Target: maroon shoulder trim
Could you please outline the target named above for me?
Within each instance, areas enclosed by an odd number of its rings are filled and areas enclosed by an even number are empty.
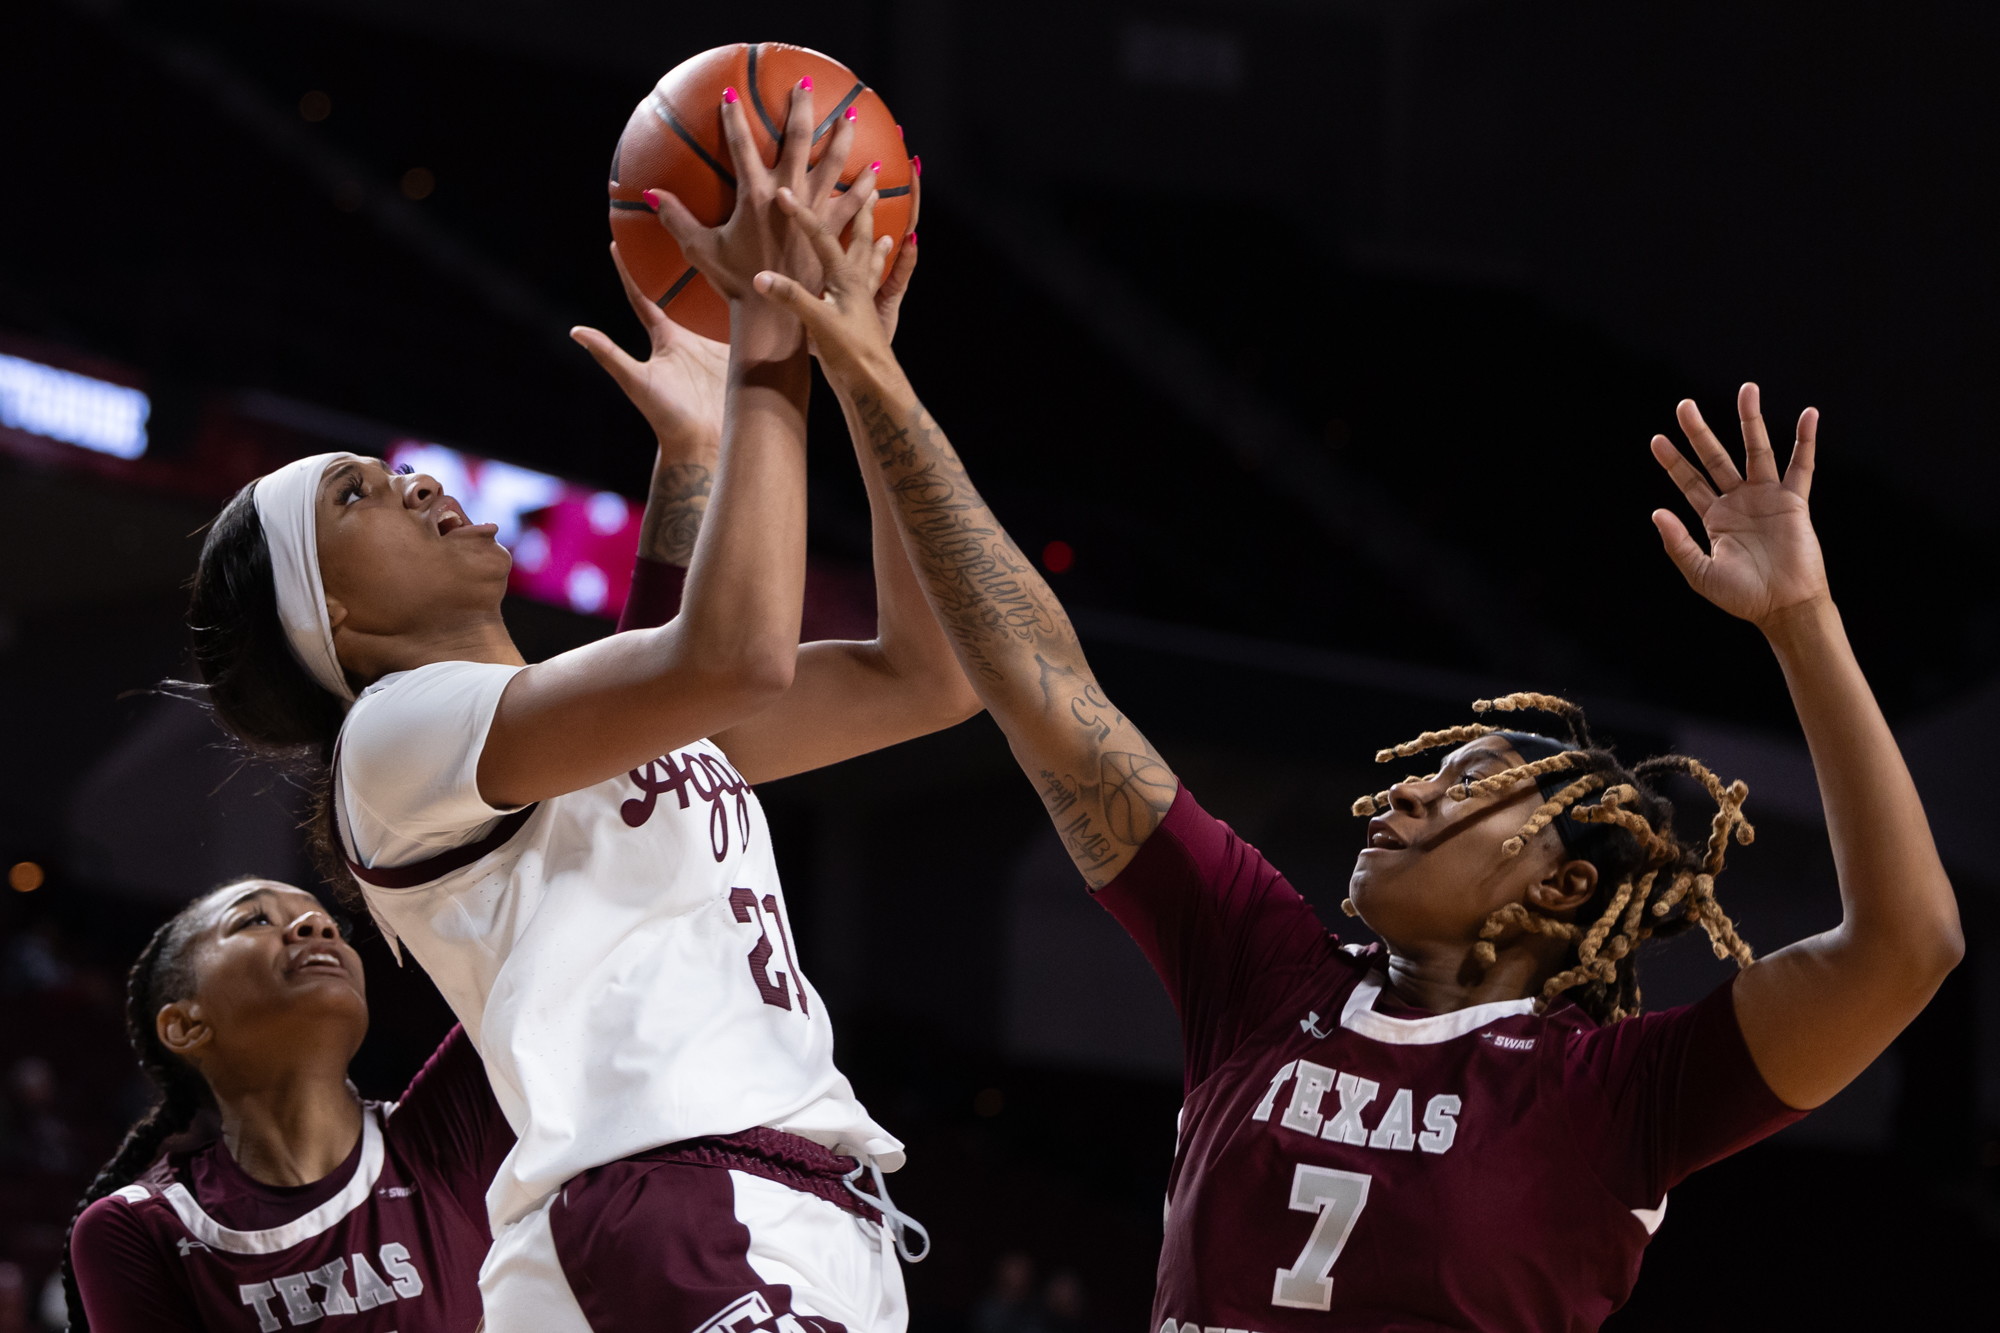
[[[400,889],[416,887],[442,877],[473,863],[499,848],[518,832],[538,807],[539,803],[524,808],[506,817],[486,836],[478,840],[403,866],[384,868],[366,868],[348,855],[343,842],[342,851],[351,873],[364,882],[381,888]]]
[[[339,747],[336,743],[330,778],[333,793],[327,808],[330,836],[352,874],[364,883],[387,889],[406,889],[426,884],[471,864],[501,847],[521,829],[539,806],[538,801],[505,817],[485,836],[475,841],[402,866],[370,869],[353,858],[340,827],[336,805],[339,799]]]

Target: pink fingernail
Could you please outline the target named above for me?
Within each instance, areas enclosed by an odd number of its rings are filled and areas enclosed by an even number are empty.
[[[858,114],[855,108],[850,106],[844,114],[846,120],[852,122],[858,120]]]
[[[803,90],[810,92],[813,87],[812,79],[809,75],[800,80],[799,87]]]
[[[899,123],[895,127],[899,137],[899,139],[903,138],[903,130]]]
[[[649,189],[642,192],[642,198],[653,211],[657,212],[660,205],[660,191]]]
[[[882,163],[878,160],[870,163],[868,171],[879,173]]]
[[[913,176],[921,176],[921,160],[920,155],[911,157],[911,164]]]
[[[917,245],[917,234],[913,230],[908,237],[908,243],[913,250]]]
[[[736,91],[733,87],[725,87],[723,94],[723,100],[725,104],[734,104],[738,99],[738,95]]]

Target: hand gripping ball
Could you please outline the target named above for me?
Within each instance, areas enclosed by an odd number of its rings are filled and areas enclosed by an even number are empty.
[[[810,159],[816,164],[837,122],[851,106],[857,113],[853,142],[841,182],[850,184],[870,162],[879,160],[875,233],[903,240],[910,220],[912,172],[897,125],[882,99],[842,64],[812,50],[777,42],[722,46],[690,58],[667,73],[632,112],[611,161],[609,217],[612,233],[632,278],[672,319],[694,332],[719,341],[729,340],[728,304],[689,263],[641,196],[647,188],[670,191],[705,225],[725,222],[735,203],[735,176],[719,118],[724,89],[733,86],[744,100],[751,135],[767,166],[775,166],[793,88],[803,77],[812,79],[815,146]]]

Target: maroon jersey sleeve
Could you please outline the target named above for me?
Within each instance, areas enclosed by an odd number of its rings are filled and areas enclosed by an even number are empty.
[[[387,1122],[387,1134],[402,1148],[405,1159],[463,1206],[469,1216],[484,1224],[487,1213],[485,1195],[495,1173],[516,1139],[492,1092],[480,1055],[460,1026],[455,1025],[413,1080]]]
[[[171,1280],[165,1254],[127,1202],[114,1195],[96,1200],[78,1219],[71,1237],[71,1261],[92,1333],[203,1333],[203,1324],[181,1288]]]
[[[1747,1147],[1805,1116],[1772,1093],[1750,1056],[1733,1009],[1733,978],[1698,1003],[1572,1034],[1566,1045],[1563,1085],[1573,1124],[1607,1187],[1631,1208],[1656,1208],[1667,1191],[1694,1171]]]
[[[1182,1027],[1186,1089],[1194,1089],[1337,950],[1337,941],[1321,924],[1310,906],[1252,846],[1202,809],[1183,784],[1165,818],[1117,878],[1097,893],[1097,900],[1131,933],[1175,1003]]]
[[[662,626],[678,614],[686,573],[685,567],[648,558],[642,554],[636,558],[628,595],[617,625],[617,632]]]

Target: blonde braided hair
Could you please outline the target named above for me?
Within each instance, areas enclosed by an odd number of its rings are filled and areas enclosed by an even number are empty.
[[[1456,783],[1447,794],[1457,801],[1499,794],[1559,772],[1579,775],[1543,801],[1515,834],[1501,843],[1504,854],[1517,856],[1531,839],[1559,820],[1572,854],[1596,865],[1600,887],[1576,914],[1589,928],[1541,914],[1516,900],[1488,916],[1471,951],[1474,960],[1489,967],[1497,961],[1496,940],[1513,930],[1571,941],[1574,947],[1564,967],[1543,984],[1538,1011],[1566,994],[1597,1021],[1610,1024],[1641,1012],[1635,957],[1641,943],[1701,926],[1715,954],[1748,968],[1755,957],[1715,898],[1714,887],[1731,836],[1740,846],[1754,842],[1755,830],[1741,812],[1749,790],[1741,781],[1726,784],[1698,760],[1682,755],[1658,756],[1627,770],[1610,750],[1593,742],[1582,707],[1557,696],[1521,691],[1472,704],[1476,714],[1540,712],[1562,719],[1568,739],[1505,728],[1562,748],[1556,753],[1470,783]],[[1659,778],[1676,773],[1700,784],[1717,806],[1705,844],[1685,846],[1674,836],[1671,804],[1655,786]],[[1439,729],[1376,753],[1377,762],[1459,744],[1504,730],[1483,723]],[[1370,816],[1389,807],[1388,790],[1359,798],[1352,807],[1356,816]],[[1662,881],[1668,885],[1656,899],[1652,891]]]

